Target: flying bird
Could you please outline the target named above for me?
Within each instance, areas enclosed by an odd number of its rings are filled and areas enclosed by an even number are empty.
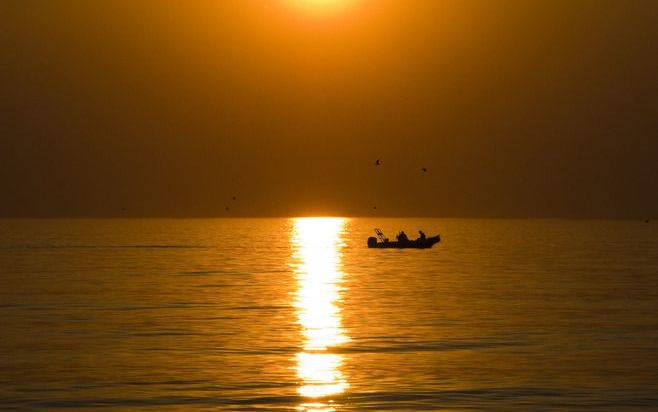
[[[427,172],[429,170],[425,167],[423,167],[420,169],[424,172]]]
[[[229,207],[227,207],[229,206],[225,207],[225,211],[228,212],[229,211]]]
[[[234,196],[232,198],[233,201],[237,200],[237,198],[238,197]]]
[[[379,159],[377,159],[375,163],[376,166],[380,166],[381,164],[381,160]]]

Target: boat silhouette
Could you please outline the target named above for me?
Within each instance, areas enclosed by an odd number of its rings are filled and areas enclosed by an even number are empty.
[[[380,229],[376,228],[375,231],[378,237],[369,237],[367,242],[368,248],[400,248],[398,249],[408,248],[425,249],[430,248],[435,244],[440,242],[440,235],[429,237],[424,237],[421,231],[421,235],[418,239],[412,240],[408,239],[406,235],[402,232],[396,236],[397,240],[395,241],[390,241],[383,233]]]

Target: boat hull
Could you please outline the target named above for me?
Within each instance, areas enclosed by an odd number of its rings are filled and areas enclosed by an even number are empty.
[[[436,236],[423,239],[410,240],[401,242],[399,241],[379,242],[368,242],[368,248],[393,249],[405,249],[409,248],[418,249],[426,249],[430,248],[435,244],[440,242],[440,236]]]

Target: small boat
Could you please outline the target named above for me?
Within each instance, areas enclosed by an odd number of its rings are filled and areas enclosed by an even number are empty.
[[[367,242],[368,248],[397,248],[399,249],[406,248],[425,249],[430,248],[435,244],[440,242],[440,234],[432,237],[421,237],[414,240],[410,240],[406,238],[406,235],[401,238],[399,236],[397,241],[389,241],[389,239],[384,236],[383,232],[379,229],[374,229],[378,237],[369,237]]]

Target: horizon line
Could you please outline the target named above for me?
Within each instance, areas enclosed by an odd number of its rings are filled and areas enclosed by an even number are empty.
[[[619,216],[613,217],[607,216],[470,216],[466,215],[460,216],[394,215],[377,216],[363,215],[313,215],[301,214],[299,215],[268,215],[204,216],[146,215],[124,216],[111,215],[89,216],[0,216],[0,220],[151,220],[204,220],[233,219],[289,219],[312,218],[332,218],[355,219],[453,219],[476,220],[616,220],[620,221],[623,220],[630,221],[635,220],[650,221],[655,219],[651,217],[625,216]]]

